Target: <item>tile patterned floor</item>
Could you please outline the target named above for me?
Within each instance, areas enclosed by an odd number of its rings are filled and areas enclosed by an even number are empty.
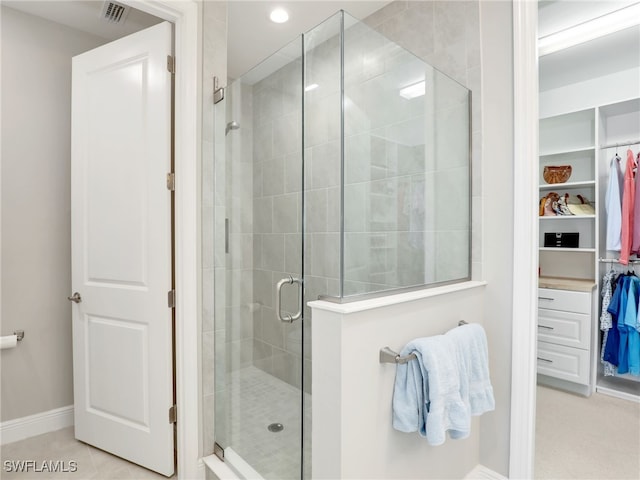
[[[12,443],[0,447],[2,463],[0,471],[0,480],[38,480],[61,479],[88,480],[143,480],[152,479],[159,480],[168,478],[163,476],[76,440],[73,433],[73,427],[64,429]],[[19,460],[34,461],[38,471],[32,467],[27,471],[14,471]],[[60,469],[66,469],[68,472],[54,472],[42,471],[47,469],[43,462],[55,469],[55,465],[58,460]],[[71,471],[73,465],[72,460],[77,467],[77,471]]]
[[[254,367],[249,367],[232,373],[228,378],[226,397],[230,411],[226,446],[230,446],[248,463],[267,480],[300,479],[300,468],[301,394],[300,390]],[[124,480],[167,479],[160,475],[93,447],[75,440],[72,427],[1,446],[2,467],[0,473],[0,480],[47,480],[52,479],[99,480],[107,479]],[[43,462],[53,463],[60,461],[67,470],[71,470],[71,460],[77,465],[77,471],[60,472],[34,471],[33,467],[27,472],[9,471],[21,460],[35,462],[39,470],[44,470]],[[305,478],[310,478],[311,458],[310,440],[311,410],[311,395],[304,394],[306,423]],[[284,424],[284,429],[276,433],[270,432],[267,427],[274,422]]]
[[[300,390],[254,367],[249,367],[229,374],[227,387],[228,393],[227,401],[231,411],[230,420],[230,427],[227,431],[228,445],[266,479],[280,480],[300,478],[300,468],[301,394]],[[310,473],[310,427],[306,429],[305,471]],[[311,395],[305,394],[305,414],[308,427],[311,420]],[[282,423],[285,429],[276,433],[270,432],[267,427],[273,423]]]

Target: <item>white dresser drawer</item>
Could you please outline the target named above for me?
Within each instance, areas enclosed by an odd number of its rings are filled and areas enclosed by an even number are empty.
[[[589,352],[585,350],[542,342],[538,341],[537,364],[537,369],[538,373],[580,384],[589,385]]]
[[[559,310],[587,314],[591,314],[591,294],[587,292],[582,292],[542,288],[538,288],[538,308],[545,309]]]
[[[590,348],[591,328],[591,315],[585,314],[539,308],[538,313],[538,340],[587,350]]]

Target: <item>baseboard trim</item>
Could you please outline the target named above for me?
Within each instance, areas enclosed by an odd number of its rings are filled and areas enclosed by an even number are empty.
[[[596,386],[596,392],[606,395],[638,403],[640,403],[640,396],[633,393],[626,392],[612,388],[601,386]]]
[[[32,415],[0,423],[0,445],[3,445],[64,428],[74,425],[74,407],[71,405]]]
[[[465,477],[465,479],[470,480],[506,480],[506,477],[484,466],[485,465],[477,464]]]

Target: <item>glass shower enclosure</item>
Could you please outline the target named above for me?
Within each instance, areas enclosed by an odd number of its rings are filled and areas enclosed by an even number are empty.
[[[316,361],[311,352],[311,310],[306,303],[321,298],[339,302],[356,300],[405,288],[419,288],[470,279],[470,91],[344,12],[340,12],[287,45],[227,87],[225,100],[216,105],[215,185],[209,187],[215,197],[213,254],[215,271],[214,287],[202,295],[213,295],[213,316],[215,340],[214,365],[215,404],[214,432],[217,452],[243,477],[274,479],[311,478],[311,440],[312,364]]]

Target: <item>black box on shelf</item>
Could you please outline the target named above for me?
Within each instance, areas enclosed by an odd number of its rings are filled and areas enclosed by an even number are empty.
[[[544,247],[571,248],[579,248],[579,233],[571,232],[548,232],[544,234]]]

